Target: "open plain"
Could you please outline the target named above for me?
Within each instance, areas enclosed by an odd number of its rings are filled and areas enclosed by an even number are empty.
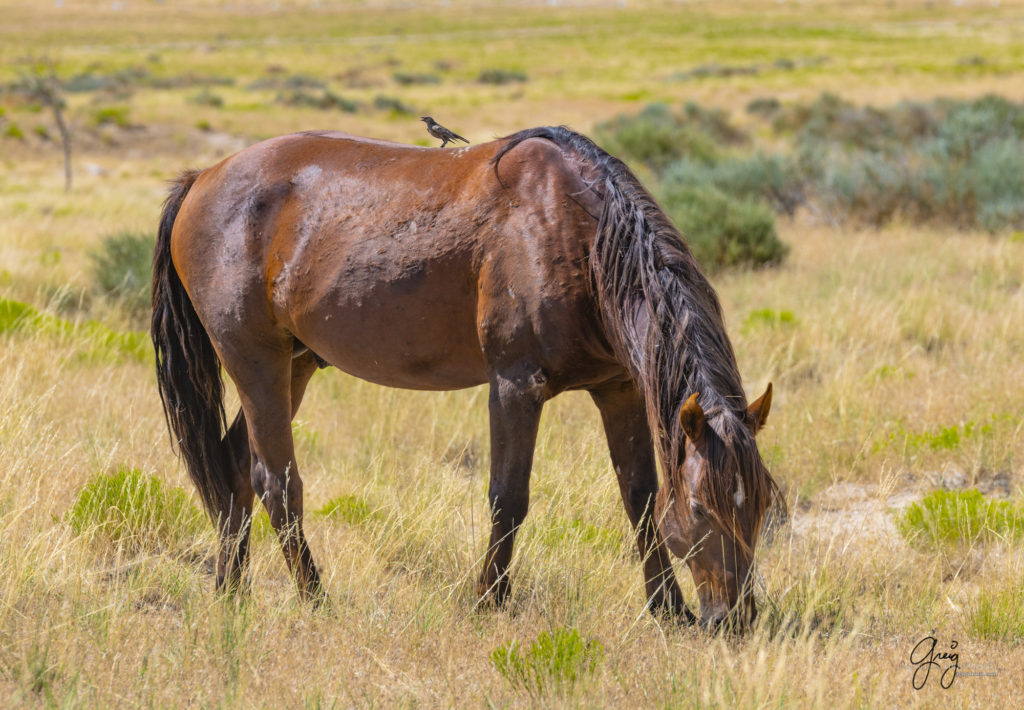
[[[1024,707],[1024,549],[1019,528],[942,540],[905,533],[904,512],[933,491],[977,491],[1013,511],[1024,508],[1024,232],[894,218],[878,228],[800,208],[775,222],[789,255],[776,267],[717,270],[713,276],[749,396],[774,382],[775,400],[760,450],[786,495],[791,517],[774,525],[758,553],[759,624],[742,639],[659,622],[645,612],[641,571],[594,406],[584,393],[563,394],[545,408],[535,457],[530,515],[517,540],[511,611],[477,609],[473,588],[488,533],[486,389],[428,394],[380,388],[330,369],[316,374],[293,427],[305,485],[308,533],[332,602],[317,612],[299,602],[269,525],[255,521],[248,596],[224,599],[213,592],[214,532],[170,446],[156,389],[144,308],[97,285],[97,255],[116,234],[154,233],[167,181],[187,167],[204,167],[259,139],[291,131],[329,128],[401,142],[433,145],[417,118],[429,114],[475,143],[534,125],[568,125],[583,132],[654,102],[718,107],[769,146],[776,138],[745,110],[757,98],[806,103],[828,91],[860,106],[994,95],[1024,101],[1024,3],[825,2],[415,3],[351,2],[0,2],[0,322],[0,696],[7,706],[165,707],[596,706],[633,707]],[[50,106],[22,88],[53,71],[72,138],[73,187],[65,193],[60,138]],[[911,651],[930,635],[939,654],[956,644],[958,675],[942,688],[943,659],[917,690]],[[143,492],[88,505],[82,495],[120,470]],[[543,655],[543,639],[566,639],[571,629],[586,650],[553,657]],[[510,670],[501,653],[519,648],[527,670]],[[676,562],[691,607],[696,599],[690,575]]]

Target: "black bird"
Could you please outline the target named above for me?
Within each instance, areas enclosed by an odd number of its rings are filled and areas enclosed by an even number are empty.
[[[462,141],[468,144],[468,140],[439,124],[431,116],[423,116],[420,120],[426,123],[427,129],[431,136],[442,140],[441,148],[444,148],[448,142]]]

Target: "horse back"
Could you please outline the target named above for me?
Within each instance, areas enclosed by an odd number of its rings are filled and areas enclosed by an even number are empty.
[[[201,173],[180,212],[172,240],[173,259],[206,327],[222,334],[222,341],[253,336],[265,340],[297,338],[329,362],[360,377],[388,385],[429,389],[449,389],[483,383],[495,368],[524,358],[553,373],[573,369],[582,358],[607,359],[608,348],[597,324],[586,264],[601,204],[583,176],[552,144],[534,139],[514,148],[496,167],[491,161],[503,141],[449,150],[427,149],[328,133],[290,135],[257,144]]]

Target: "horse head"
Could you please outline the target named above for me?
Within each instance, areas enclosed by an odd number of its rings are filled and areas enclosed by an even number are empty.
[[[655,510],[662,537],[670,550],[688,564],[697,587],[700,604],[701,624],[713,630],[724,624],[740,629],[755,620],[757,614],[750,576],[759,529],[772,492],[762,482],[770,480],[752,438],[764,424],[770,408],[772,391],[770,383],[765,393],[748,407],[740,425],[745,431],[730,431],[724,436],[712,426],[698,402],[698,394],[693,394],[680,408],[679,423],[685,438],[685,452],[678,469],[667,476],[668,484],[659,489]]]

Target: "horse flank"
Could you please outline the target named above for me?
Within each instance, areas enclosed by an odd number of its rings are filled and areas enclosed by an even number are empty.
[[[659,459],[673,491],[686,491],[687,483],[676,479],[685,455],[684,436],[678,419],[679,407],[695,391],[715,436],[707,437],[710,474],[702,477],[697,490],[690,492],[743,544],[744,539],[755,540],[770,502],[781,499],[776,484],[761,459],[751,430],[746,421],[746,400],[733,349],[726,333],[719,300],[682,237],[628,167],[583,136],[563,127],[540,127],[513,134],[492,161],[495,165],[505,153],[528,138],[545,138],[589,164],[603,179],[592,186],[604,200],[590,259],[593,284],[601,309],[601,316],[619,358],[627,364],[644,397]],[[736,485],[728,471],[740,472],[746,501],[739,509],[735,504]]]

